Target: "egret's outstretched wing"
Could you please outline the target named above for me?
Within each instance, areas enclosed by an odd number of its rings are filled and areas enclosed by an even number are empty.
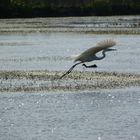
[[[84,62],[85,59],[89,57],[94,55],[95,54],[100,51],[114,46],[115,44],[116,46],[116,42],[112,40],[104,40],[106,41],[102,41],[98,43],[97,44],[95,47],[90,48],[87,50],[83,52],[83,53],[76,57],[75,61],[73,62],[79,61]]]

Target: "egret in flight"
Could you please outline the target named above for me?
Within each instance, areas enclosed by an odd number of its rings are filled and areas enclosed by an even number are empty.
[[[89,68],[94,68],[98,66],[96,64],[89,66],[88,67],[85,63],[84,65],[85,62],[90,62],[96,60],[101,60],[106,57],[106,56],[105,52],[110,51],[116,50],[114,49],[109,49],[117,44],[116,43],[116,42],[112,40],[105,40],[103,41],[102,41],[98,43],[97,44],[96,46],[88,49],[75,58],[74,62],[80,61],[79,62],[75,64],[65,73],[60,77],[60,79],[64,77],[66,75],[70,73],[74,68],[75,67],[80,64],[83,64],[84,67]],[[102,56],[100,57],[99,58],[96,54],[101,51],[102,51]]]

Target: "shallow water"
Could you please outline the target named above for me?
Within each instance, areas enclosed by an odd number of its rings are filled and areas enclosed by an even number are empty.
[[[74,93],[70,92],[62,92],[54,93],[50,92],[32,93],[8,93],[0,94],[0,134],[1,140],[9,139],[11,140],[34,139],[45,140],[43,139],[52,140],[61,140],[65,139],[70,140],[94,140],[92,139],[99,140],[134,140],[132,139],[139,140],[140,138],[139,129],[140,131],[140,99],[139,88],[128,88],[130,89],[112,90],[97,90],[90,92],[87,91]]]
[[[79,54],[85,50],[96,45],[97,42],[107,39],[114,39],[118,44],[114,47],[118,50],[115,52],[109,52],[104,60],[96,62],[98,66],[97,71],[106,71],[129,72],[134,72],[139,73],[140,65],[140,54],[139,56],[140,48],[139,46],[140,42],[140,37],[139,32],[136,36],[132,31],[139,31],[139,24],[140,16],[114,16],[110,17],[78,17],[56,18],[36,18],[30,19],[0,19],[0,70],[67,70],[73,63],[75,56]],[[96,30],[100,32],[100,30],[108,30],[104,33],[111,33],[111,29],[115,31],[118,29],[122,32],[124,28],[134,35],[129,34],[128,36],[124,31],[122,35],[112,34],[93,34],[92,30]],[[80,67],[75,68],[83,71],[83,68],[79,66]],[[67,31],[63,31],[64,28]],[[98,27],[95,26],[98,25]],[[98,55],[101,56],[101,54]]]
[[[32,140],[57,140],[113,140],[140,140],[140,118],[140,73],[140,54],[140,39],[139,16],[131,16],[127,17],[81,17],[75,18],[71,17],[67,18],[52,18],[18,19],[0,19],[0,93],[0,140]],[[118,44],[114,47],[118,51],[108,52],[105,60],[89,63],[92,64],[97,64],[98,68],[94,69],[85,69],[81,66],[77,66],[74,70],[79,70],[72,73],[63,79],[58,81],[52,81],[52,76],[59,76],[72,65],[76,55],[89,48],[95,46],[97,42],[110,38],[115,40]],[[107,34],[92,34],[97,32],[100,33],[109,33]],[[86,72],[87,71],[98,71],[94,73]],[[101,56],[100,52],[98,55]]]
[[[63,33],[53,32],[48,32],[46,33],[36,33],[24,34],[20,33],[16,34],[0,34],[0,66],[1,70],[67,70],[73,63],[75,56],[79,54],[85,50],[96,45],[97,42],[107,39],[114,39],[118,44],[114,47],[118,51],[108,52],[104,60],[90,63],[92,64],[96,63],[99,68],[92,70],[102,71],[106,71],[129,72],[134,72],[139,73],[140,65],[140,46],[139,48],[140,40],[140,35],[98,35],[87,33],[71,33],[67,32]],[[80,65],[76,69],[84,71]],[[101,56],[100,52],[97,56]]]
[[[140,16],[136,15],[138,16],[122,16],[96,17],[92,16],[88,17],[75,17],[47,18],[31,18],[25,19],[27,18],[17,19],[0,19],[0,32],[22,32],[26,33],[35,32],[45,32],[49,31],[66,32],[83,32],[102,33],[117,33],[136,34],[140,34],[140,26],[139,22],[140,20]]]

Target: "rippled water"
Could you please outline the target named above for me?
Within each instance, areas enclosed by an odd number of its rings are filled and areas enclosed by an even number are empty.
[[[2,93],[0,93],[0,140],[34,140],[57,140],[121,140],[139,140],[140,138],[139,132],[140,128],[140,98],[139,77],[133,76],[134,73],[139,74],[140,64],[139,59],[140,61],[140,39],[139,16],[133,16],[127,17],[104,17],[54,18],[20,19],[0,19],[0,67],[1,75],[4,74],[0,78],[0,86]],[[58,82],[58,88],[51,91],[44,88],[49,83],[51,87],[56,86],[51,81],[47,81],[43,75],[46,76],[45,71],[43,70],[48,70],[54,74],[53,71],[58,71],[60,73],[66,70],[71,66],[76,55],[89,48],[95,46],[97,42],[110,38],[115,40],[118,44],[114,47],[118,51],[108,52],[105,60],[89,63],[92,64],[96,63],[99,68],[93,69],[85,69],[81,66],[76,67],[75,70],[84,71],[104,71],[104,73],[98,73],[98,77],[93,73],[96,78],[96,82],[89,77],[85,81],[77,76],[77,81],[73,77],[69,80],[65,79],[60,82],[64,89],[70,88],[65,92],[61,92],[63,91]],[[95,87],[90,89],[90,91],[76,91],[76,86],[78,82],[84,83],[83,88],[86,84],[90,84]],[[123,89],[109,89],[107,83],[112,84],[112,87],[123,87]],[[74,92],[70,92],[73,85],[75,86]],[[132,74],[121,74],[117,76],[117,72]],[[15,70],[16,70],[21,70],[17,76]],[[136,87],[126,88],[124,86],[133,86],[138,86]],[[101,78],[104,74],[105,74],[103,81]],[[94,84],[98,85],[98,91]],[[5,72],[6,71],[11,71],[14,70],[14,72]],[[29,72],[29,70],[33,70],[34,72]],[[120,82],[122,85],[116,85]],[[108,72],[116,72],[114,74]],[[103,89],[99,89],[101,85]],[[106,91],[105,89],[104,84],[106,85]],[[96,32],[99,34],[92,34]],[[105,81],[106,83],[100,83]],[[98,55],[101,56],[100,52]],[[31,89],[26,89],[31,87]]]
[[[87,33],[73,33],[65,32],[67,33],[49,32],[45,33],[15,34],[0,34],[0,66],[1,70],[67,70],[73,63],[74,57],[82,52],[87,49],[96,45],[96,43],[103,40],[113,38],[118,44],[114,47],[118,50],[113,52],[108,52],[106,58],[101,61],[90,63],[93,64],[95,63],[99,66],[96,70],[124,72],[139,72],[140,66],[140,46],[139,48],[140,40],[140,35],[112,35],[114,34],[106,35],[98,35]],[[80,66],[75,69],[84,70]],[[97,56],[101,56],[100,52]]]
[[[51,93],[10,93],[0,94],[0,134],[1,140],[9,139],[12,140],[32,139],[41,140],[47,139],[48,140],[61,140],[65,139],[70,140],[107,140],[105,139],[112,140],[139,140],[140,138],[139,132],[140,126],[140,98],[139,89],[129,88],[130,89],[114,90],[104,90],[89,92],[88,91],[82,92],[73,93],[69,92],[65,93],[61,92],[55,93],[49,92]]]
[[[130,33],[136,34],[140,34],[140,25],[139,20],[140,22],[140,16],[121,16],[97,17],[92,16],[88,17],[73,17],[53,18],[31,18],[25,19],[27,18],[17,19],[0,19],[0,32],[22,32],[26,33],[33,32],[39,32],[54,31],[73,32],[77,31],[99,33],[126,33],[126,34]]]
[[[97,70],[112,71],[139,72],[140,66],[140,61],[139,63],[140,55],[139,56],[140,48],[139,46],[140,42],[140,35],[130,34],[128,35],[123,32],[124,28],[131,33],[135,33],[132,31],[139,31],[139,24],[140,16],[119,16],[113,17],[79,17],[57,18],[50,18],[16,19],[0,19],[0,69],[3,70],[64,70],[68,69],[73,63],[74,57],[79,54],[83,51],[91,47],[95,46],[97,42],[107,39],[114,39],[117,43],[116,47],[117,51],[108,53],[106,59],[99,62],[95,62],[99,66]],[[124,34],[101,34],[100,31],[106,29],[105,33],[112,33],[111,30],[117,31],[119,29]],[[99,31],[100,34],[93,34],[95,30]],[[77,69],[82,71],[82,66]],[[120,31],[115,33],[121,33]]]

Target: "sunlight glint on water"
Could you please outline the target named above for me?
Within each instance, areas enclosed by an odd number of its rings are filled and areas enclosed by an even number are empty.
[[[91,47],[95,46],[97,42],[107,39],[113,39],[117,41],[117,45],[114,47],[118,50],[114,52],[108,52],[106,57],[104,60],[90,63],[95,63],[99,66],[96,70],[101,71],[134,72],[139,73],[140,65],[140,55],[139,54],[140,50],[139,43],[140,45],[139,35],[101,35],[72,33],[60,33],[52,32],[50,33],[40,33],[38,34],[34,33],[26,35],[22,34],[16,35],[18,34],[8,35],[0,35],[1,38],[0,43],[0,64],[1,70],[66,70],[73,64],[74,56],[78,55],[83,51]],[[80,66],[75,69],[82,70],[84,69]],[[101,56],[100,52],[98,55]]]
[[[121,140],[140,140],[140,136],[139,132],[140,128],[140,88],[135,85],[139,85],[139,81],[132,77],[134,73],[140,74],[140,48],[139,21],[140,17],[132,16],[128,17],[122,16],[124,17],[91,17],[47,18],[21,19],[0,19],[0,70],[12,71],[13,70],[21,70],[21,75],[16,75],[18,72],[5,73],[4,77],[1,75],[0,87],[2,92],[0,94],[0,140],[17,140],[24,139],[29,140],[33,139],[40,140]],[[133,87],[120,89],[104,88],[104,85],[98,89],[94,88],[89,91],[85,89],[81,91],[75,90],[74,92],[59,90],[58,89],[54,92],[53,88],[49,93],[48,90],[36,91],[40,85],[41,88],[49,86],[53,87],[51,81],[41,77],[46,71],[41,75],[36,78],[30,74],[30,78],[22,75],[27,74],[29,70],[40,70],[39,74],[44,70],[57,71],[66,71],[73,63],[74,57],[78,54],[91,47],[95,46],[97,42],[110,38],[117,41],[116,52],[109,52],[104,60],[96,62],[92,62],[92,64],[97,63],[98,69],[84,70],[81,65],[74,70],[86,71],[105,71],[106,77],[104,77],[105,81],[109,77],[113,76],[115,80],[117,75],[108,72],[116,72],[131,73],[131,79]],[[77,84],[75,79],[64,80],[60,83],[67,87],[68,83],[71,87]],[[132,85],[128,82],[130,74],[124,76],[121,82],[121,74],[119,81],[122,85],[126,82],[128,87]],[[94,78],[92,81],[84,81],[80,77],[78,82],[94,85]],[[101,34],[104,30],[108,33],[126,33],[124,34]],[[98,79],[103,73],[98,73],[99,77],[95,77]],[[92,34],[98,31],[99,34]],[[116,22],[120,22],[116,26]],[[11,77],[13,73],[15,77]],[[19,87],[12,91],[15,87]],[[30,87],[27,91],[26,87]],[[97,85],[100,86],[97,80]]]

